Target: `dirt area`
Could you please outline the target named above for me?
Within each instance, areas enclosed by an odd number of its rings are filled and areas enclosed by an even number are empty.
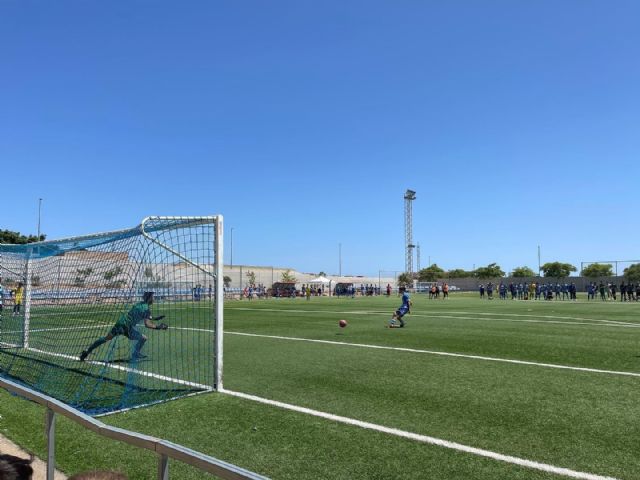
[[[28,458],[29,454],[4,437],[0,435],[0,453],[14,455],[23,458]],[[46,463],[38,458],[34,458],[32,466],[34,469],[34,473],[33,480],[46,480]],[[56,470],[55,475],[55,480],[65,480],[68,478],[63,474]]]

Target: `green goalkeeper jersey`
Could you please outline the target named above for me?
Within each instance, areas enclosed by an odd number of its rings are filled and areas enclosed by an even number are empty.
[[[151,313],[148,304],[144,302],[139,302],[134,305],[127,313],[122,315],[117,322],[115,326],[120,326],[125,327],[128,329],[134,328],[138,324],[151,317]]]

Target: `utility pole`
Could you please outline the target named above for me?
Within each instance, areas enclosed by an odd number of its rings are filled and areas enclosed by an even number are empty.
[[[416,191],[407,189],[404,196],[405,204],[405,246],[406,250],[405,257],[405,270],[411,277],[413,273],[413,250],[416,246],[413,244],[412,225],[412,203],[416,198]]]
[[[40,237],[41,217],[41,212],[42,198],[39,198],[38,211],[38,215],[37,234],[37,241],[40,241]]]
[[[538,244],[538,277],[540,277],[541,267],[541,262],[540,260],[541,256],[540,251],[540,247]]]

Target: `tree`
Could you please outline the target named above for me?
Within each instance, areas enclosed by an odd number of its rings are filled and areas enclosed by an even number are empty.
[[[470,272],[463,269],[454,269],[447,272],[448,279],[449,278],[465,278],[474,276],[473,272]]]
[[[227,276],[224,276],[223,279],[223,283],[226,288],[229,288],[231,284],[232,280],[231,277]]]
[[[31,243],[39,241],[45,241],[46,235],[41,234],[39,238],[37,236],[33,235],[26,236],[19,233],[8,230],[0,230],[0,243],[9,244],[24,244]]]
[[[569,276],[571,272],[577,271],[576,267],[572,265],[567,263],[555,262],[548,262],[541,266],[541,270],[543,271],[545,277],[563,278]]]
[[[321,272],[317,275],[320,277],[326,277],[326,273],[323,271],[319,271]]]
[[[413,278],[411,274],[407,272],[406,272],[399,275],[397,281],[400,287],[401,286],[409,287],[413,286]]]
[[[74,281],[74,286],[80,287],[84,287],[86,282],[87,277],[88,277],[93,273],[93,269],[90,267],[83,269],[77,269],[77,274]]]
[[[296,277],[292,274],[290,270],[286,270],[285,272],[282,272],[282,282],[289,283],[296,283],[297,281]]]
[[[485,267],[481,267],[475,270],[475,274],[478,278],[485,279],[495,278],[504,276],[505,272],[501,270],[500,266],[495,263],[492,263]]]
[[[423,282],[432,282],[444,276],[445,271],[436,264],[432,264],[431,266],[420,270],[418,273],[418,281]]]
[[[613,276],[612,265],[608,264],[603,264],[593,263],[582,269],[581,274],[583,276],[590,278],[606,277]]]
[[[640,263],[638,263],[630,266],[624,269],[624,276],[631,282],[640,282]]]
[[[107,283],[106,282],[105,288],[115,289],[122,288],[126,283],[126,281],[122,279],[117,279],[115,278],[123,272],[122,267],[118,266],[104,273],[103,277]]]
[[[514,277],[532,277],[536,276],[535,272],[530,268],[526,266],[522,266],[524,267],[518,267],[513,270],[512,275]]]
[[[118,266],[113,269],[106,272],[105,272],[103,276],[106,281],[109,282],[122,273],[123,271],[122,267]],[[145,273],[146,275],[146,271],[145,269]]]
[[[255,272],[251,271],[247,271],[247,277],[249,285],[255,285],[256,281],[256,276]]]

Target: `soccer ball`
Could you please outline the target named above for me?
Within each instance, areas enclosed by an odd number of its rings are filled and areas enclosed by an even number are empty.
[[[342,328],[346,327],[347,325],[347,321],[343,319],[342,318],[339,322],[339,326]]]

